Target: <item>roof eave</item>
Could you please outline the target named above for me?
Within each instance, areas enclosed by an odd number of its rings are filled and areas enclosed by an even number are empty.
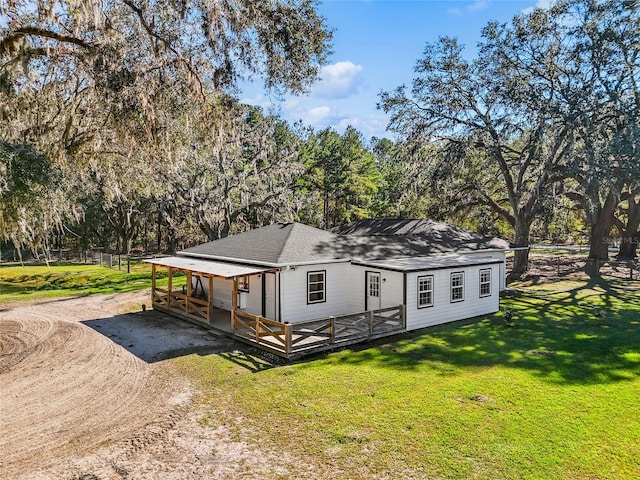
[[[259,266],[265,266],[275,268],[283,268],[297,266],[336,263],[341,263],[350,262],[351,258],[316,260],[276,263],[259,261],[255,260],[239,258],[219,256],[181,251],[176,254],[179,255],[210,260],[225,261],[234,263],[258,265]]]
[[[276,263],[259,261],[248,259],[228,257],[197,253],[193,252],[179,251],[176,255],[197,258],[208,260],[214,260],[225,261],[233,263],[247,264],[277,268],[280,268],[287,265],[278,264]]]

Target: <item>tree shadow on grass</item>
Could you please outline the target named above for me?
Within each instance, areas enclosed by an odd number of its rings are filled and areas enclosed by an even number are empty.
[[[589,384],[633,380],[640,376],[640,294],[625,292],[615,284],[600,281],[585,283],[563,291],[533,292],[503,301],[503,308],[511,308],[514,313],[513,327],[506,327],[503,314],[451,323],[403,335],[392,343],[387,340],[378,343],[376,348],[371,348],[371,344],[352,349],[348,355],[339,355],[335,361],[344,364],[372,363],[387,368],[412,369],[428,364],[441,371],[443,375],[455,375],[459,367],[489,367],[498,365],[527,370],[546,381],[562,384]]]

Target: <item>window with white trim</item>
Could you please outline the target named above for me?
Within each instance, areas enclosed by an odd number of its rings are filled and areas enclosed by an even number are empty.
[[[326,272],[324,271],[315,271],[313,272],[308,272],[307,281],[307,295],[308,299],[307,304],[325,302]]]
[[[464,272],[455,272],[451,274],[450,286],[451,294],[451,302],[459,302],[464,300]]]
[[[481,269],[479,274],[480,278],[480,297],[486,297],[491,295],[491,269]]]
[[[417,309],[433,306],[433,274],[428,276],[417,276]]]

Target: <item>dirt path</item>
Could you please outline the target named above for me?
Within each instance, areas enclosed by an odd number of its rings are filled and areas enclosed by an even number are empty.
[[[221,349],[229,347],[229,341],[215,338],[201,329],[153,312],[126,314],[122,313],[147,300],[148,292],[114,296],[99,296],[3,306],[0,312],[0,479],[67,479],[71,480],[253,478],[275,473],[274,465],[282,464],[282,458],[250,448],[244,443],[231,441],[225,428],[208,428],[197,423],[201,415],[191,400],[192,388],[186,380],[175,373],[170,362],[160,360],[180,347]]]

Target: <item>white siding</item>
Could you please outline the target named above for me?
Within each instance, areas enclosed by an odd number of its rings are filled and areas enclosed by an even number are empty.
[[[281,321],[293,323],[348,313],[347,300],[349,293],[349,278],[348,271],[350,264],[345,262],[327,264],[298,266],[280,272]],[[325,302],[307,304],[307,272],[325,271]]]
[[[477,266],[407,273],[407,330],[412,330],[434,325],[445,323],[495,312],[499,310],[499,264]],[[417,276],[434,275],[434,303],[432,307],[417,309]],[[452,272],[464,272],[464,300],[452,303],[450,299],[450,281]],[[479,282],[481,269],[491,269],[491,295],[486,297],[480,297],[480,287]]]
[[[459,252],[460,255],[464,255],[470,257],[489,257],[493,259],[499,260],[502,262],[499,266],[499,291],[504,291],[506,288],[506,251],[502,250],[503,251],[489,251],[491,252],[476,251],[466,252],[468,251]]]
[[[364,311],[365,301],[365,272],[367,268],[350,264],[347,271],[348,279],[347,308],[346,313],[354,313]]]
[[[262,312],[262,274],[249,276],[249,292],[239,292],[239,297],[244,297],[242,300],[239,298],[239,305],[244,304],[244,310],[255,315],[260,315]],[[230,311],[232,307],[232,302],[233,280],[214,277],[213,280],[213,304],[215,307]],[[202,275],[202,285],[205,292],[208,296],[208,285],[209,287],[208,277]],[[192,281],[195,286],[195,278],[199,275],[193,275],[194,279]]]
[[[381,292],[382,294],[382,308],[397,306],[403,304],[404,274],[401,272],[397,272],[381,270],[382,282]]]
[[[232,300],[233,282],[231,279],[227,280],[219,277],[214,277],[213,282],[213,305],[218,308],[219,308],[231,311],[232,307]]]
[[[253,275],[249,277],[249,293],[241,292],[240,295],[246,296],[246,302],[244,310],[245,311],[251,314],[258,315],[262,315],[262,284],[263,274]]]
[[[380,274],[381,280],[380,288],[381,304],[381,308],[396,306],[403,303],[403,274],[399,272],[358,265],[350,265],[349,276],[349,293],[347,305],[349,309],[347,313],[353,313],[365,311],[365,298],[366,292],[365,288],[366,276],[366,272],[375,272]],[[370,304],[368,307],[373,308]]]

